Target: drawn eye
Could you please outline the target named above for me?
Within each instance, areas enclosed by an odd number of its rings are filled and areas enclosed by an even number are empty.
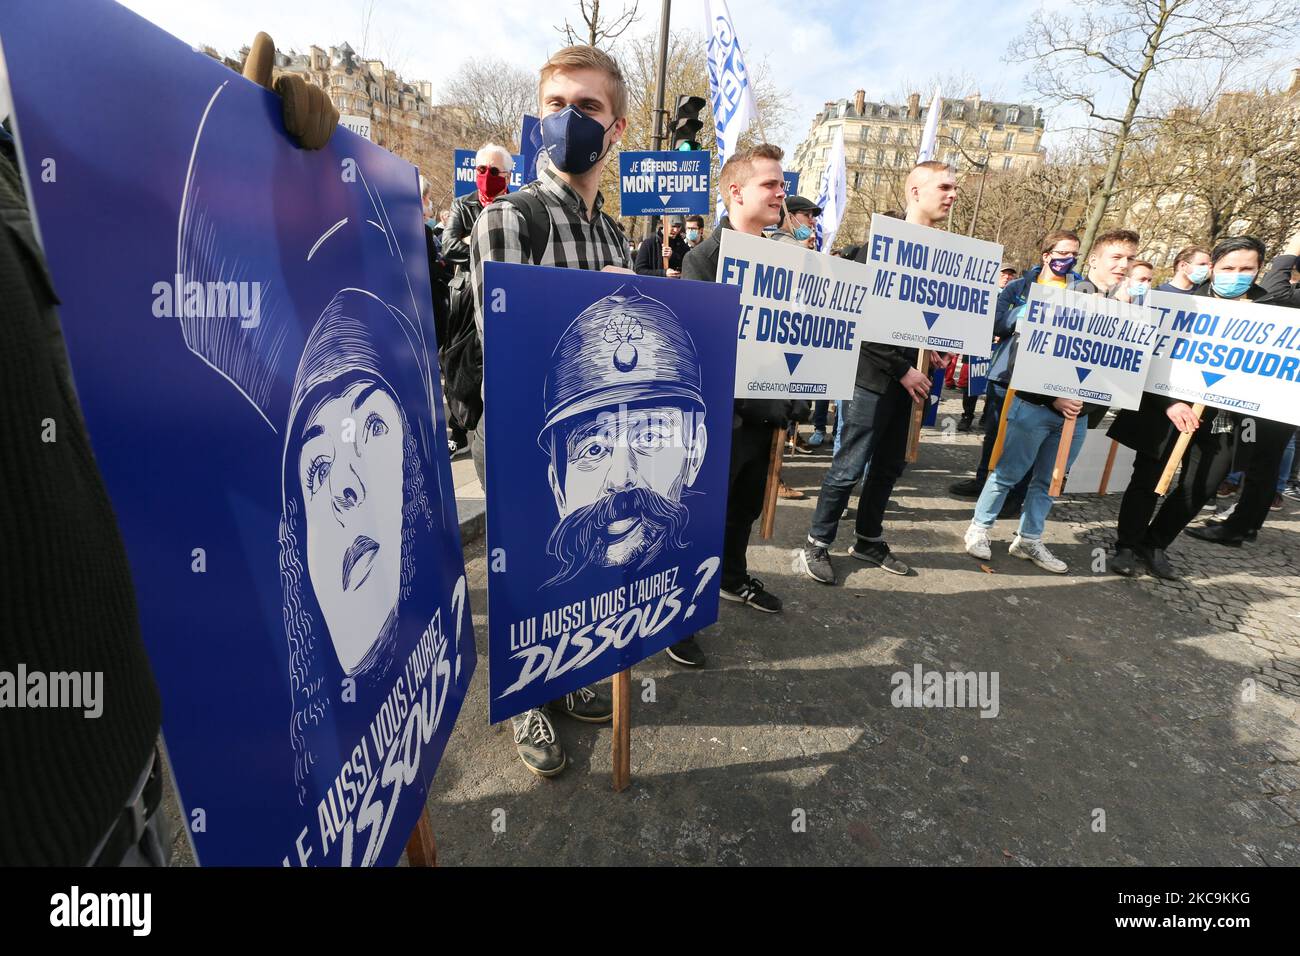
[[[382,418],[375,412],[371,412],[367,419],[365,426],[365,431],[368,437],[378,437],[388,433],[388,427]]]
[[[610,450],[607,442],[600,438],[592,438],[579,445],[574,454],[573,461],[580,466],[594,464],[608,455]]]
[[[315,494],[319,488],[328,478],[333,463],[327,456],[321,455],[313,459],[308,468],[306,484],[310,493]]]

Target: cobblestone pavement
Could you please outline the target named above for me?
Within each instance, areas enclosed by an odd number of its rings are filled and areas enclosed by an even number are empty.
[[[913,577],[895,577],[846,557],[853,521],[847,517],[832,553],[840,584],[823,586],[794,569],[830,451],[786,459],[785,479],[810,497],[780,504],[775,539],[750,546],[751,570],[786,602],[782,615],[765,615],[724,602],[719,621],[699,638],[711,660],[702,672],[683,671],[660,654],[633,669],[632,787],[620,795],[610,790],[610,728],[555,719],[571,765],[553,781],[534,778],[517,760],[507,726],[488,726],[484,557],[481,540],[466,550],[481,663],[429,798],[429,814],[444,865],[672,864],[1299,865],[1300,852],[1300,505],[1273,514],[1256,544],[1233,550],[1181,537],[1170,552],[1184,583],[1118,578],[1103,569],[1119,497],[1066,496],[1054,512],[1045,539],[1071,570],[1055,576],[1006,555],[1014,522],[998,522],[991,561],[972,560],[960,545],[974,505],[946,496],[948,482],[968,475],[978,456],[978,436],[928,433],[919,460],[898,483],[885,526],[893,550],[919,570]],[[895,707],[895,674],[928,671],[982,672],[998,678],[996,717],[970,707]]]

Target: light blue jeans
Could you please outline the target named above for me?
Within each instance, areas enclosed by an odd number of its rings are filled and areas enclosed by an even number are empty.
[[[1017,398],[1008,414],[1006,434],[1002,455],[984,487],[975,509],[974,523],[985,528],[992,528],[1009,493],[1027,473],[1032,473],[1021,514],[1019,532],[1022,539],[1040,539],[1054,500],[1049,493],[1064,418],[1050,407],[1037,405]],[[1073,464],[1083,445],[1087,434],[1087,421],[1077,421],[1068,458],[1067,469]]]

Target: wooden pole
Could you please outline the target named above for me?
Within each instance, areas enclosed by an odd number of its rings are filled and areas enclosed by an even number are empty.
[[[1116,440],[1112,439],[1106,461],[1103,470],[1098,491],[1098,496],[1103,496],[1107,494],[1108,486],[1116,457],[1119,444]]]
[[[1004,447],[1009,411],[1016,394],[1014,389],[1008,388],[1000,411],[998,431],[991,454],[988,469],[990,473],[996,469],[997,463],[1001,456]]]
[[[413,867],[437,867],[437,852],[436,845],[430,824],[426,815],[422,813],[419,821],[406,846],[409,865]]]
[[[927,393],[926,399],[919,403],[915,403],[910,422],[906,455],[905,460],[909,463],[915,463],[919,455],[919,444],[922,421],[928,404],[929,398]],[[929,350],[922,347],[919,351],[918,364],[918,371],[925,376],[929,377]]]
[[[1068,465],[1069,453],[1077,423],[1077,418],[1064,420],[1052,475],[1052,480],[1049,490],[1049,495],[1054,498],[1060,496]]]
[[[1180,434],[1155,490],[1157,494],[1162,496],[1166,494],[1180,463],[1193,436],[1194,432]],[[1199,420],[1206,406],[1200,402],[1192,406],[1192,412]]]
[[[760,527],[760,537],[764,540],[770,540],[774,532],[775,515],[780,479],[785,431],[782,427],[774,430],[769,469],[764,494],[764,501]]]
[[[612,785],[615,792],[622,792],[630,785],[630,739],[631,721],[630,717],[631,675],[630,669],[615,674],[613,681]]]

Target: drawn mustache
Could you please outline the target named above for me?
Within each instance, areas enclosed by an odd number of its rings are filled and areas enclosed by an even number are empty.
[[[547,586],[570,580],[586,567],[603,561],[608,545],[606,530],[611,523],[633,517],[640,517],[650,529],[662,533],[660,542],[679,549],[686,546],[680,535],[689,520],[689,512],[681,503],[647,488],[638,487],[609,495],[566,516],[554,529],[548,541],[547,552],[562,563],[562,569],[548,582]],[[660,553],[662,547],[652,547],[647,553],[648,559]]]

